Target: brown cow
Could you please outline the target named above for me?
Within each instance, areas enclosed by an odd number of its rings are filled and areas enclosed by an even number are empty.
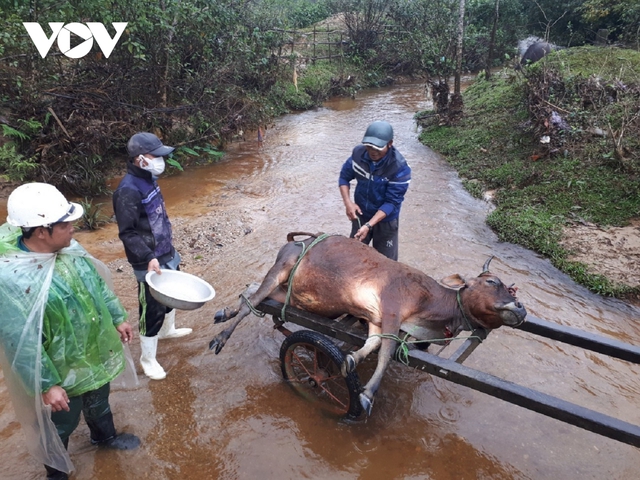
[[[305,252],[293,274],[289,305],[329,318],[336,318],[346,313],[367,321],[369,326],[367,342],[361,349],[347,356],[342,366],[343,375],[347,375],[370,353],[380,347],[376,370],[360,395],[360,403],[370,415],[374,396],[397,343],[392,336],[397,336],[401,330],[420,340],[442,339],[479,326],[488,329],[494,329],[503,325],[518,326],[524,321],[526,310],[515,298],[515,289],[506,287],[500,279],[488,272],[489,259],[478,277],[466,281],[456,274],[443,280],[444,286],[415,268],[389,259],[359,241],[341,236],[329,236],[308,248],[318,235],[303,233],[290,233],[287,237],[288,243],[280,249],[276,261],[256,291],[247,297],[251,305],[257,305],[267,297],[285,303],[291,272],[305,246]],[[243,300],[237,309],[226,308],[216,313],[215,324],[236,317],[230,326],[216,336],[208,345],[218,354],[240,321],[252,311]],[[292,241],[296,235],[310,235],[303,241]]]

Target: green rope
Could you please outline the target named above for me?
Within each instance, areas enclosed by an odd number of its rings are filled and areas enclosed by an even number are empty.
[[[297,242],[295,243],[301,245],[302,250],[299,256],[290,273],[288,281],[288,287],[285,301],[282,308],[281,313],[281,320],[285,322],[285,316],[286,308],[290,302],[290,298],[292,290],[293,277],[301,261],[308,251],[314,246],[327,238],[332,235],[324,233],[316,238],[312,243],[307,246],[302,242]]]
[[[465,340],[474,339],[482,343],[483,339],[477,335],[472,335],[465,337],[436,338],[427,340],[406,340],[412,334],[405,332],[404,338],[400,338],[398,335],[390,334],[375,334],[370,336],[376,336],[382,338],[386,338],[394,340],[399,344],[396,350],[395,355],[400,362],[408,366],[409,354],[409,344],[444,342],[450,342],[454,340]],[[460,289],[457,292],[457,301],[464,320],[469,331],[473,331],[471,323],[464,313],[460,293]]]
[[[392,334],[374,334],[370,336],[376,336],[382,338],[387,338],[395,341],[399,343],[395,353],[395,355],[401,363],[407,366],[409,365],[409,344],[429,343],[440,342],[449,342],[455,340],[461,340],[476,339],[481,343],[483,338],[473,335],[465,337],[460,337],[458,336],[449,338],[422,340],[406,340],[411,335],[406,332],[404,338],[400,338],[399,336]]]
[[[140,282],[139,285],[139,302],[142,308],[140,315],[139,322],[139,333],[144,336],[146,336],[146,315],[147,305],[144,286],[144,283]]]
[[[262,318],[266,315],[265,313],[258,310],[253,306],[247,297],[243,294],[240,295],[241,298],[246,304],[249,308],[252,313],[258,317]]]
[[[458,305],[462,314],[462,316],[465,321],[468,328],[468,330],[473,331],[473,329],[471,323],[466,316],[463,309],[460,292],[463,289],[458,289],[460,290],[457,290],[456,298],[457,298]]]

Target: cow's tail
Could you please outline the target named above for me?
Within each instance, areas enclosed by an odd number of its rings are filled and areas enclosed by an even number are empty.
[[[318,238],[321,234],[322,236],[322,232],[318,233],[298,232],[291,232],[287,234],[287,242],[295,241],[295,237],[303,235],[309,238]]]

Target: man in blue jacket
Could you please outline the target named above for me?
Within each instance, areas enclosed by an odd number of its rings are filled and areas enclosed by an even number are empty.
[[[393,128],[387,121],[375,121],[367,129],[361,144],[354,148],[352,154],[342,166],[339,179],[339,188],[346,210],[347,217],[353,222],[350,236],[368,244],[373,242],[373,246],[377,251],[394,260],[398,260],[398,238],[400,209],[411,179],[411,169],[402,155],[393,145]],[[353,202],[350,197],[350,182],[355,179],[356,183]]]

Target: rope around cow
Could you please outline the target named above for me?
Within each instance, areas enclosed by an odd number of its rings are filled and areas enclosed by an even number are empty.
[[[281,317],[282,321],[285,321],[286,308],[289,304],[292,290],[292,281],[296,271],[302,259],[311,248],[332,235],[324,233],[317,237],[316,237],[314,241],[307,246],[304,242],[296,242],[296,244],[301,246],[302,250],[289,275],[287,294],[281,312]],[[260,311],[255,308],[244,294],[239,295],[253,314],[261,318],[265,316],[265,313]]]
[[[409,344],[444,342],[446,347],[452,340],[462,340],[475,339],[482,343],[483,339],[478,336],[472,335],[465,337],[449,337],[440,339],[418,340],[407,340],[411,333],[405,333],[404,338],[401,338],[397,335],[393,334],[375,334],[370,336],[376,336],[382,338],[389,338],[399,343],[395,353],[396,359],[407,366],[409,365]],[[459,289],[457,292],[457,302],[468,330],[473,331],[473,328],[470,321],[465,315]]]

